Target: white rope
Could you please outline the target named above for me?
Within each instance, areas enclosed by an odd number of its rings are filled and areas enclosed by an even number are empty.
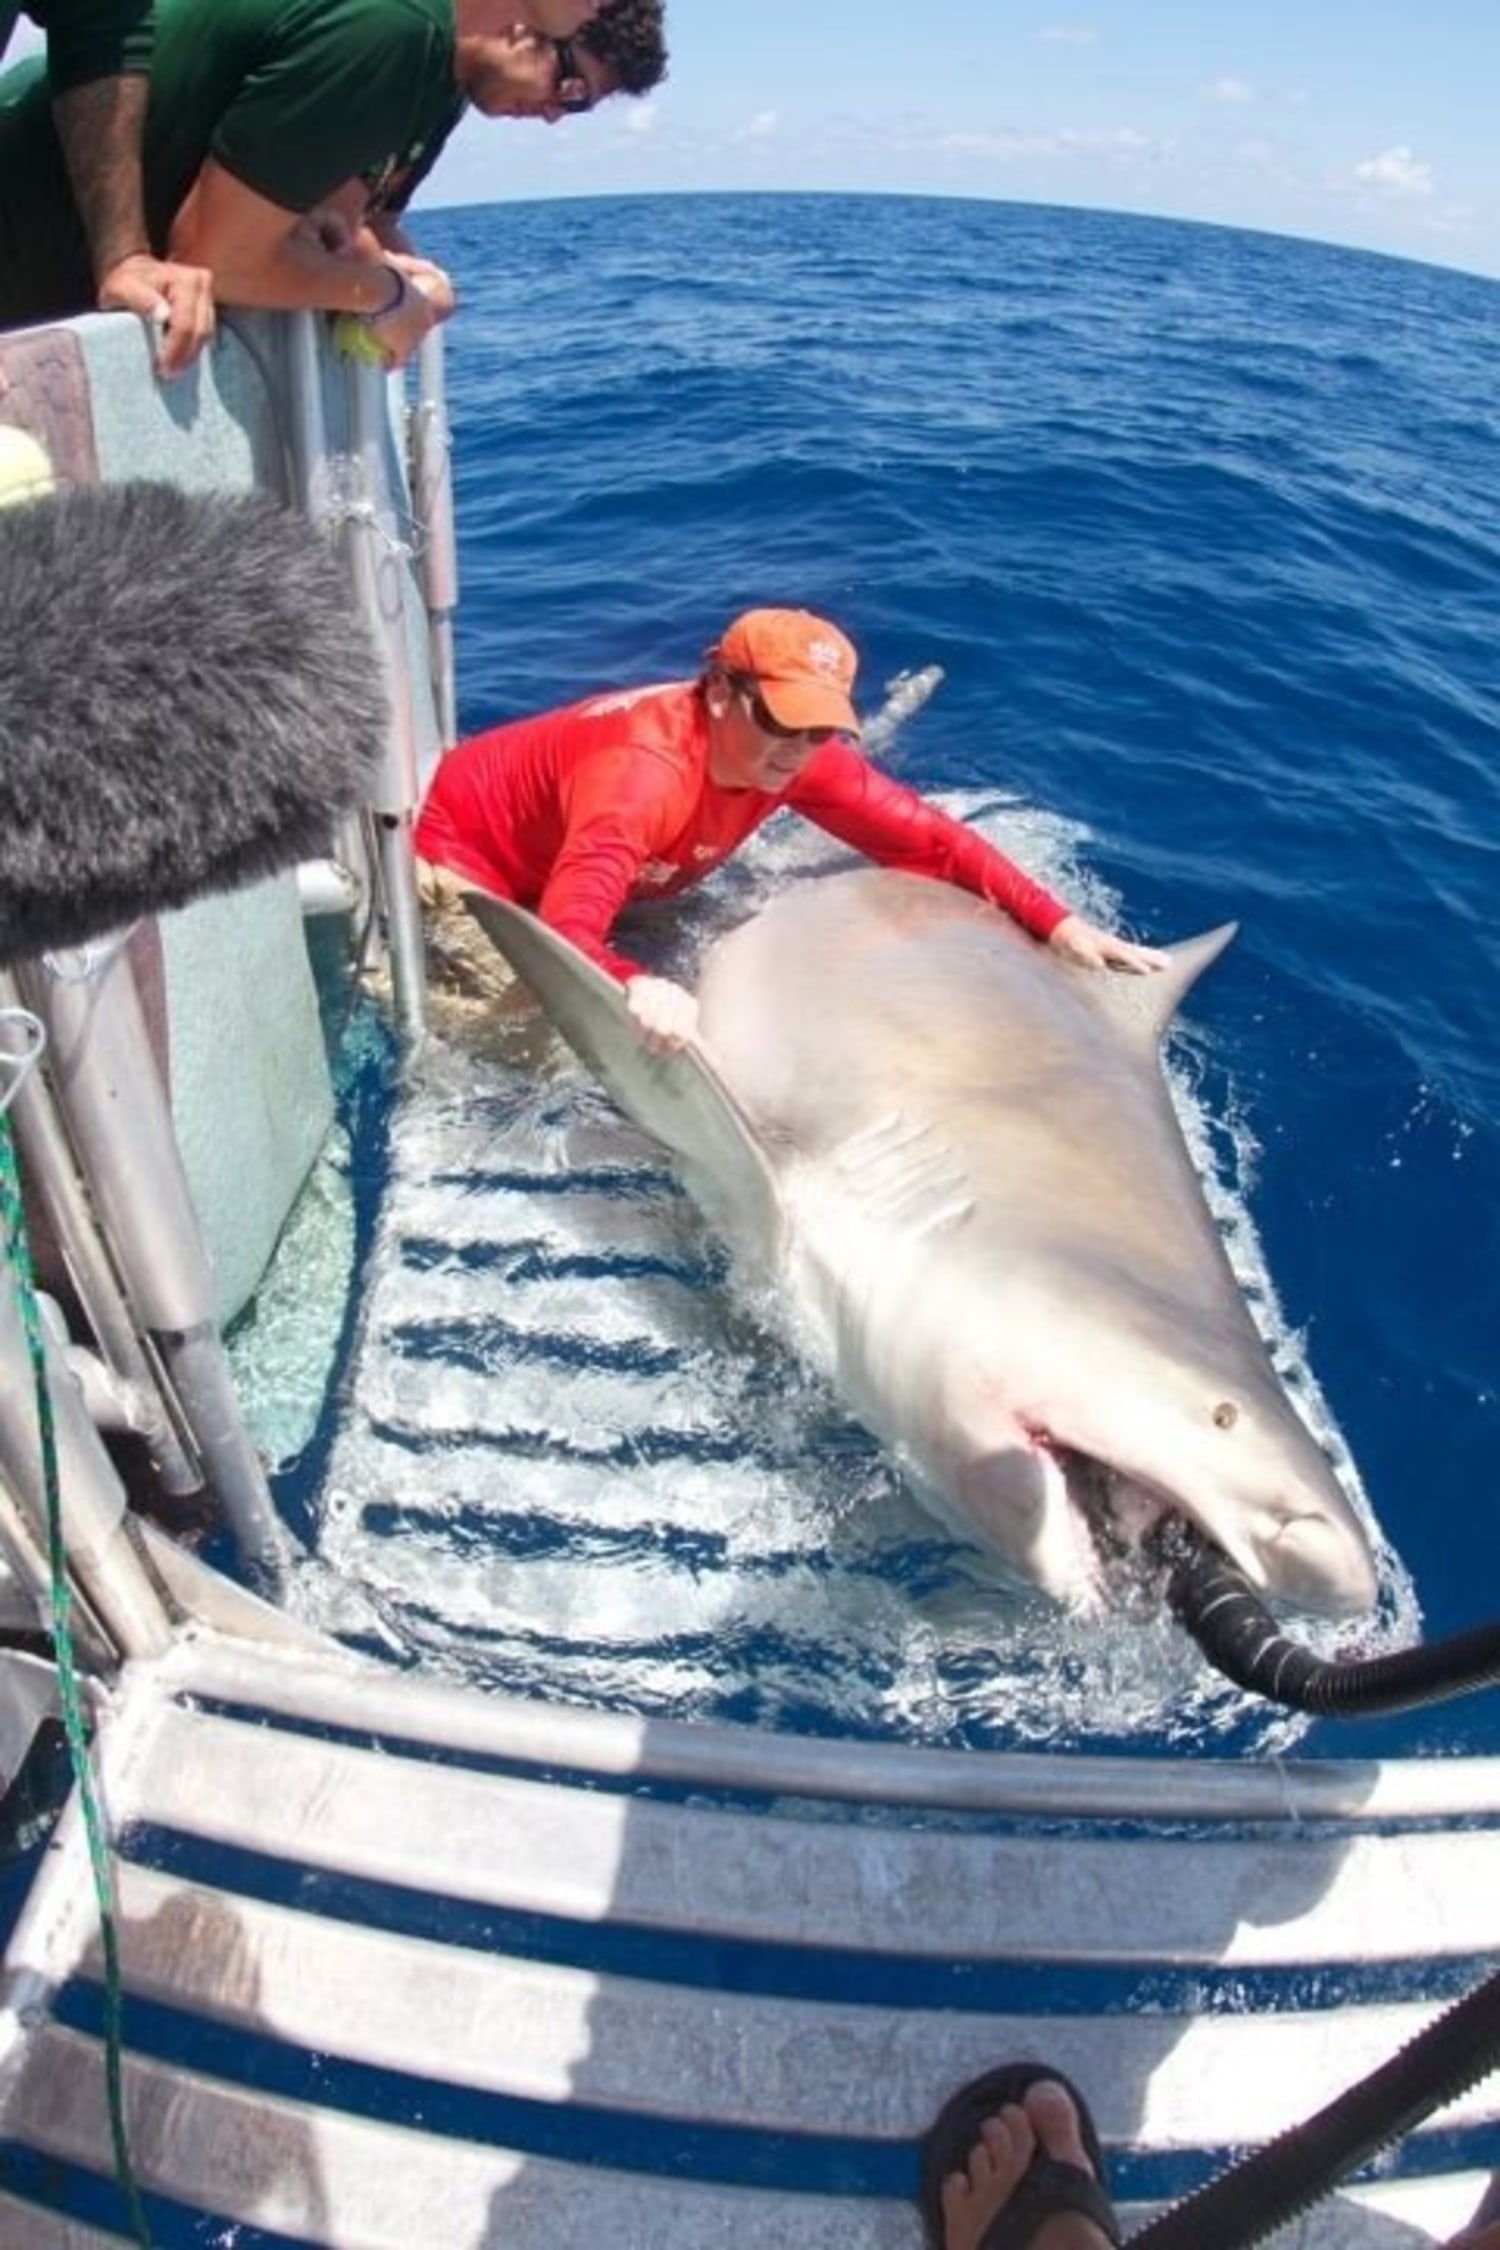
[[[39,1061],[46,1045],[46,1029],[37,1016],[28,1010],[17,1008],[0,1008],[0,1118],[5,1115],[28,1077]]]
[[[102,975],[129,943],[140,923],[138,919],[123,928],[82,946],[45,953],[41,958],[47,973],[55,983],[65,986],[85,984]]]

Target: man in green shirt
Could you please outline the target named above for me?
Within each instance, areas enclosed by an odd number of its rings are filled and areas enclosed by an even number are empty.
[[[151,250],[144,217],[141,171],[141,143],[153,42],[153,0],[26,0],[25,13],[45,31],[54,125],[88,249],[95,302],[103,309],[123,309],[156,319],[162,327],[156,359],[162,374],[175,374],[189,363],[214,329],[211,278],[205,270],[158,259]],[[0,56],[4,51],[22,7],[0,0]]]
[[[468,103],[485,115],[557,119],[595,106],[616,91],[645,93],[666,71],[661,0],[606,0],[572,38],[520,22],[523,13],[575,21],[586,12],[571,0],[159,0],[143,149],[146,219],[153,247],[209,269],[221,304],[358,313],[370,318],[391,361],[403,360],[453,301],[439,270],[325,214],[364,201],[376,208],[388,183],[424,171]],[[48,79],[35,60],[0,77],[0,326],[61,316],[88,305],[86,245],[53,127]]]

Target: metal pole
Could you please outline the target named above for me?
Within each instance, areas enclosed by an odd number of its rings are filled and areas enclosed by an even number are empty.
[[[429,623],[430,660],[441,748],[449,747],[457,738],[456,675],[452,619],[458,603],[458,570],[451,437],[446,398],[444,328],[434,325],[423,339],[417,358],[417,395],[410,428],[410,471],[413,514],[420,528],[419,567]]]
[[[78,1387],[51,1338],[44,1330],[45,1369],[55,1425],[63,1543],[69,1570],[121,1655],[157,1655],[171,1643],[170,1617],[130,1540],[124,1490],[84,1407]],[[12,1273],[0,1274],[0,1473],[18,1500],[30,1533],[43,1555],[49,1547],[47,1500],[43,1478],[33,1372]],[[50,1571],[37,1591],[46,1592]]]
[[[217,1329],[213,1278],[179,1154],[171,1113],[149,1045],[146,1026],[130,964],[118,946],[104,955],[52,957],[17,971],[22,991],[48,1028],[51,1080],[138,1319],[160,1354],[209,1479],[246,1563],[276,1577],[290,1553],[290,1541],[276,1514],[262,1464],[245,1428]]]
[[[303,310],[287,316],[286,324],[294,485],[294,498],[311,523],[333,538],[333,527],[343,520],[349,463],[342,459],[336,468],[329,441],[323,391],[323,370],[327,354],[322,316]],[[376,874],[359,812],[346,813],[337,827],[333,862],[316,862],[299,875],[305,914],[331,910],[318,902],[343,889],[345,876],[356,887],[348,902],[348,911],[362,915]]]
[[[178,1500],[203,1490],[202,1467],[189,1457],[173,1419],[158,1371],[141,1340],[132,1310],[85,1189],[59,1114],[42,1074],[33,1071],[16,1089],[10,1112],[27,1178],[45,1210],[78,1302],[108,1366],[123,1387],[131,1428],[143,1439],[162,1491]],[[6,1007],[15,989],[13,978],[0,971],[0,1010]]]
[[[372,787],[378,858],[386,907],[397,1025],[407,1042],[419,1040],[427,1026],[425,959],[412,833],[420,793],[405,594],[406,550],[396,534],[387,466],[391,445],[387,377],[377,368],[350,361],[348,371],[361,488],[345,512],[345,541],[351,576],[384,668],[390,713],[387,737]]]
[[[354,596],[371,630],[387,693],[389,720],[369,796],[375,839],[375,874],[384,903],[397,1027],[407,1045],[419,1042],[427,1027],[425,952],[411,832],[420,795],[403,582],[405,557],[390,502],[387,462],[391,449],[387,378],[379,369],[349,361],[345,369],[350,411],[352,458],[333,464],[321,389],[324,346],[313,314],[292,315],[290,342],[294,439],[300,500],[311,520],[334,529],[341,540]]]
[[[292,449],[297,501],[311,522],[320,525],[327,523],[333,499],[329,477],[329,449],[321,381],[321,318],[308,310],[289,314],[287,323]]]

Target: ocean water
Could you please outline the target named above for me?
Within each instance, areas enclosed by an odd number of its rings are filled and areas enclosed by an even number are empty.
[[[897,197],[707,196],[510,205],[422,214],[415,232],[459,286],[448,357],[461,565],[460,721],[470,729],[609,685],[683,675],[727,617],[752,602],[797,603],[832,613],[860,644],[867,709],[902,670],[941,665],[944,684],[895,739],[894,770],[980,825],[1088,911],[1161,942],[1234,917],[1241,936],[1192,998],[1173,1064],[1186,1119],[1270,1341],[1382,1539],[1383,1621],[1375,1643],[1450,1633],[1495,1611],[1500,1562],[1500,1061],[1495,1038],[1499,884],[1500,288],[1450,272],[1272,237],[1077,211]],[[1283,1738],[1208,1697],[1163,1632],[1106,1648],[988,1590],[755,1318],[651,1154],[554,1055],[539,1078],[523,1038],[513,1053],[440,1046],[396,1129],[397,1206],[372,1254],[371,1289],[393,1305],[308,1502],[322,1555],[373,1607],[354,1634],[453,1675],[526,1691],[925,1740],[1268,1744]],[[1329,1753],[1500,1747],[1493,1696],[1379,1724],[1311,1730]],[[776,835],[683,916],[688,946],[798,868],[799,845]],[[481,1268],[538,1279],[547,1299],[531,1326],[466,1294]],[[643,1440],[620,1386],[680,1400],[672,1431]],[[638,1291],[623,1330],[597,1331],[608,1258]],[[558,1176],[587,1192],[558,1247]]]

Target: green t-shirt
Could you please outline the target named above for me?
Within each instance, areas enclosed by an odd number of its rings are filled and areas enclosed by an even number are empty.
[[[24,0],[24,4],[10,5],[8,0],[0,0],[0,52],[4,49],[18,16],[23,13],[47,32],[47,68],[52,87],[59,92],[106,77],[148,70],[153,46],[153,0]]]
[[[299,213],[357,175],[374,188],[416,164],[451,124],[455,95],[453,0],[158,0],[143,166],[148,223],[155,248],[164,251],[171,222],[208,156],[265,199]],[[32,58],[0,77],[0,324],[54,317],[90,306],[93,296],[88,254],[52,124],[50,83],[40,58]]]

